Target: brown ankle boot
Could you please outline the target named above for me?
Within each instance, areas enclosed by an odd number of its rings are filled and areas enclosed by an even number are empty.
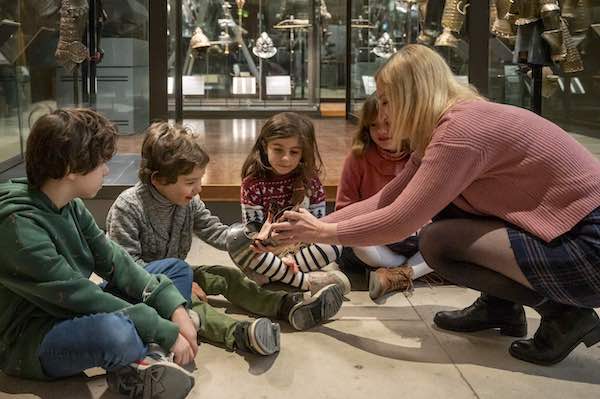
[[[369,297],[374,300],[390,292],[399,291],[403,292],[404,291],[412,290],[413,284],[412,282],[413,268],[406,266],[391,268],[380,268],[369,273]]]

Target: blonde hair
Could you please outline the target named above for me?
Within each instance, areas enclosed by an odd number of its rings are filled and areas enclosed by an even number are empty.
[[[389,103],[391,128],[394,142],[400,152],[403,142],[407,142],[411,151],[415,151],[422,156],[431,139],[434,130],[443,114],[451,107],[458,102],[466,100],[483,100],[474,87],[459,83],[442,57],[431,49],[423,45],[411,44],[403,47],[386,62],[375,75],[378,91],[382,89]]]
[[[177,182],[178,176],[191,173],[195,167],[205,168],[210,160],[207,152],[202,145],[198,137],[189,128],[178,125],[171,125],[167,122],[155,122],[148,127],[145,132],[146,136],[142,145],[141,157],[142,157],[138,174],[141,181],[149,185],[153,177],[160,179],[166,184],[173,184]]]

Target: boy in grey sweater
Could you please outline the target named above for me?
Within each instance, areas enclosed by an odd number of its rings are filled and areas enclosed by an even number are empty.
[[[140,182],[121,193],[110,209],[107,217],[106,228],[110,238],[121,245],[139,264],[144,265],[156,259],[171,258],[185,259],[190,249],[193,234],[215,248],[225,250],[230,227],[224,224],[208,210],[198,196],[209,159],[208,155],[199,143],[199,139],[186,129],[163,122],[153,124],[147,129],[142,148],[142,159],[139,172]],[[342,292],[338,286],[331,284],[324,287],[307,299],[300,293],[288,293],[284,291],[273,291],[262,288],[236,268],[221,266],[199,266],[193,269],[193,282],[191,287],[177,287],[192,292],[201,300],[192,305],[193,315],[198,314],[198,335],[208,340],[223,344],[229,349],[268,355],[279,351],[279,325],[261,317],[253,322],[240,322],[215,310],[207,303],[206,295],[223,295],[232,303],[259,315],[286,320],[296,329],[303,330],[314,326],[336,314],[342,303]]]

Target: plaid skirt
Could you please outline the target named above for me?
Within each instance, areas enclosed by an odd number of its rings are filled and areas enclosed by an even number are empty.
[[[507,225],[509,239],[518,264],[529,282],[537,292],[557,302],[588,308],[600,307],[600,208],[597,208],[567,232],[548,243],[512,225]]]

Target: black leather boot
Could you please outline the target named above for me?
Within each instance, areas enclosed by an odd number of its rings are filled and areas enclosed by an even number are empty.
[[[532,339],[514,341],[508,350],[512,356],[528,362],[544,365],[550,365],[560,362],[577,346],[582,342],[588,347],[600,342],[600,320],[594,309],[581,308],[553,303],[546,303],[541,309],[535,308],[542,316],[540,326]]]
[[[522,337],[527,334],[527,323],[523,307],[512,302],[508,301],[484,293],[471,305],[465,309],[454,311],[442,311],[437,313],[434,318],[434,323],[440,328],[447,330],[461,332],[474,332],[487,329],[496,328],[500,329],[500,333],[507,336]]]

